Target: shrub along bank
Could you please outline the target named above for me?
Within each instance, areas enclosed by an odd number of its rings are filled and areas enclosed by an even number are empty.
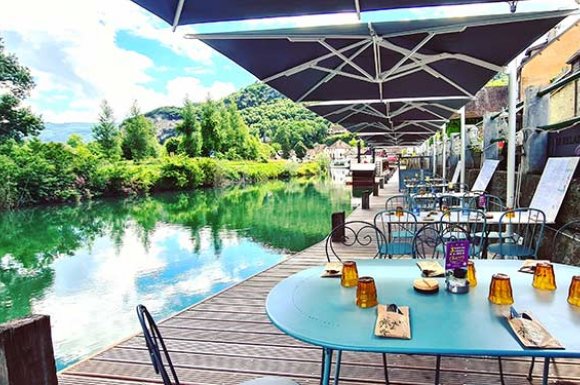
[[[299,164],[283,160],[263,162],[253,161],[234,161],[212,158],[191,158],[185,155],[166,155],[137,162],[133,161],[112,161],[91,147],[92,143],[87,144],[72,140],[66,144],[56,143],[43,143],[37,140],[31,140],[24,143],[8,141],[0,145],[0,208],[5,209],[40,204],[76,201],[102,196],[127,196],[162,191],[190,190],[195,188],[219,186],[232,183],[245,182],[251,183],[271,179],[321,175],[325,171],[326,163],[322,161]]]

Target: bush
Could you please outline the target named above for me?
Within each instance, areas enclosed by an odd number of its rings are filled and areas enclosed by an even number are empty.
[[[160,183],[157,187],[163,189],[173,190],[192,189],[201,185],[204,180],[203,172],[195,160],[181,155],[180,156],[166,157],[162,159],[161,168],[161,176]]]

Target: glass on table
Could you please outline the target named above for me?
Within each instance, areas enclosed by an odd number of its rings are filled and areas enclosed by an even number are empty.
[[[467,272],[467,280],[469,283],[470,288],[477,286],[476,272],[474,262],[472,261],[468,261]]]
[[[575,306],[579,306],[580,308],[580,275],[577,275],[572,277],[571,283],[569,288],[569,292],[567,302]]]
[[[513,209],[511,208],[506,208],[506,210],[505,217],[509,219],[513,219],[515,217],[515,213]]]
[[[374,278],[367,276],[365,276],[358,279],[356,298],[356,305],[362,308],[368,308],[376,306],[378,304],[376,288]]]
[[[353,287],[357,286],[358,280],[358,272],[356,262],[352,261],[344,261],[343,265],[341,277],[341,285],[344,287]]]
[[[499,305],[509,305],[514,303],[510,277],[505,274],[499,273],[493,275],[490,285],[488,298],[490,302]]]
[[[538,263],[535,268],[533,282],[533,287],[543,290],[555,290],[556,288],[555,276],[553,266],[551,263]]]

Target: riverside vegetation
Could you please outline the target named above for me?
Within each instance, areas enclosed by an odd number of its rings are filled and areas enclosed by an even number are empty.
[[[66,143],[42,142],[35,137],[44,127],[42,119],[20,103],[29,95],[35,84],[29,69],[21,65],[14,55],[6,53],[0,38],[0,83],[6,92],[0,98],[0,210],[31,205],[83,200],[99,196],[127,196],[167,190],[187,190],[239,182],[254,182],[268,179],[318,175],[325,172],[329,160],[322,157],[313,162],[299,164],[285,160],[271,160],[275,154],[288,158],[293,153],[300,157],[313,145],[327,140],[328,122],[302,107],[293,103],[266,85],[254,84],[220,101],[208,100],[204,103],[196,104],[186,99],[182,107],[164,107],[142,115],[136,101],[127,117],[120,125],[116,125],[113,111],[105,100],[102,104],[98,123],[92,129],[94,141],[86,142],[76,135],[72,135]],[[174,131],[160,143],[153,121],[161,116],[176,122]]]

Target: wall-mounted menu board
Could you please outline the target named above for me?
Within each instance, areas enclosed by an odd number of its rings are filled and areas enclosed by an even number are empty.
[[[541,210],[546,214],[546,223],[554,223],[569,185],[579,161],[580,157],[561,157],[557,158],[549,158],[547,162],[529,207]]]
[[[454,173],[451,180],[451,183],[456,184],[459,180],[460,173],[462,161],[460,160],[459,160],[454,171]]]
[[[498,165],[500,161],[498,160],[486,159],[472,188],[471,191],[485,191]]]

